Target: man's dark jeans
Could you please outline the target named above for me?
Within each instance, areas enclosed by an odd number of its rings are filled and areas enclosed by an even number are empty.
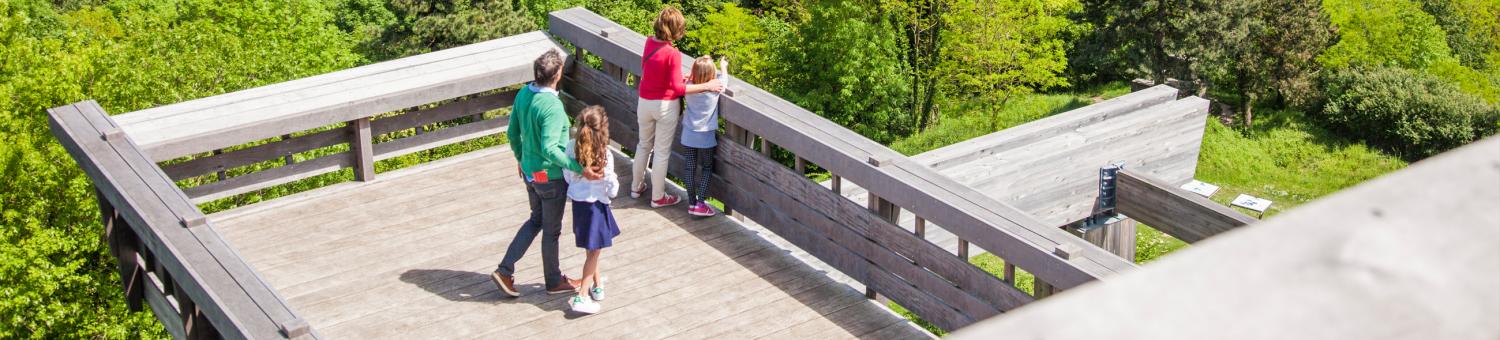
[[[518,230],[498,268],[499,274],[514,277],[515,263],[523,256],[539,232],[542,236],[541,252],[542,251],[545,288],[551,288],[562,284],[562,276],[559,266],[559,239],[561,232],[561,222],[567,200],[566,192],[568,184],[560,179],[556,179],[547,183],[527,183],[528,198],[530,206],[530,217]]]

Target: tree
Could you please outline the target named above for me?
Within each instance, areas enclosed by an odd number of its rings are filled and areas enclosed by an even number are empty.
[[[1310,94],[1316,93],[1315,78],[1320,68],[1314,58],[1332,42],[1334,30],[1316,0],[1246,0],[1217,6],[1218,12],[1212,17],[1231,18],[1222,21],[1230,24],[1222,28],[1228,34],[1215,34],[1194,39],[1206,57],[1203,62],[1194,64],[1218,84],[1232,84],[1230,89],[1244,94],[1240,104],[1244,127],[1253,126],[1253,109],[1264,100],[1276,97],[1289,101],[1294,106],[1308,106]]]
[[[1377,67],[1382,66],[1394,66],[1417,69],[1424,68],[1445,58],[1451,58],[1451,51],[1447,44],[1447,36],[1437,24],[1434,18],[1421,10],[1420,5],[1410,0],[1326,0],[1322,3],[1332,21],[1340,30],[1338,42],[1323,53],[1318,59],[1327,68],[1341,68],[1351,66]]]
[[[1500,2],[1489,0],[1428,0],[1421,3],[1423,11],[1433,16],[1438,26],[1446,32],[1448,46],[1463,66],[1478,70],[1500,70],[1500,49]]]
[[[768,35],[761,22],[748,11],[733,4],[725,4],[719,9],[710,10],[696,29],[687,33],[685,46],[706,55],[723,56],[728,57],[731,61],[732,72],[737,78],[754,81],[758,83],[767,80],[766,72],[774,61],[767,53]]]
[[[1416,160],[1440,153],[1495,133],[1497,120],[1500,120],[1500,110],[1476,97],[1462,92],[1452,83],[1422,71],[1388,66],[1375,68],[1353,67],[1340,70],[1331,74],[1324,87],[1329,97],[1321,118],[1336,131],[1359,138],[1409,160]]]
[[[911,127],[907,102],[911,92],[906,65],[903,61],[902,40],[888,13],[872,2],[848,0],[825,0],[817,3],[810,10],[811,19],[799,27],[788,45],[799,47],[782,49],[777,71],[785,80],[785,87],[776,89],[777,93],[810,110],[879,142],[885,143],[910,133]]]
[[[998,128],[1000,110],[1011,98],[1039,90],[1069,85],[1062,75],[1068,65],[1064,52],[1068,42],[1062,38],[1076,27],[1065,15],[1078,9],[1079,3],[1070,1],[1002,0],[998,1],[952,1],[952,10],[945,15],[944,21],[949,27],[943,31],[945,44],[943,70],[954,93],[969,95],[985,103],[994,117],[992,129]]]
[[[222,2],[207,0],[168,0],[72,1],[63,3],[65,11],[43,0],[0,0],[0,127],[0,175],[8,180],[0,189],[0,338],[162,338],[167,336],[150,312],[127,312],[113,258],[107,254],[91,183],[49,132],[45,109],[85,99],[97,99],[109,112],[125,112],[347,68],[363,61],[353,50],[353,39],[333,25],[330,10],[318,1]]]
[[[355,23],[340,23],[345,29],[357,33],[361,30],[366,32],[378,30],[379,34],[361,43],[361,50],[372,59],[383,60],[419,54],[504,37],[534,30],[538,27],[525,11],[512,6],[512,0],[392,0],[382,5],[368,0],[346,0],[341,9]]]

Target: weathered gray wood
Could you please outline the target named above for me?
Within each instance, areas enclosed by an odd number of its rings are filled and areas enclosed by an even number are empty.
[[[458,119],[510,106],[514,101],[516,91],[506,91],[444,103],[435,107],[416,110],[412,112],[372,120],[372,134],[377,136],[430,124]]]
[[[292,165],[273,168],[233,177],[220,181],[183,189],[192,199],[196,203],[209,202],[220,199],[296,181],[353,166],[353,158],[349,152],[341,152],[296,163]]]
[[[1124,259],[1134,261],[1136,252],[1137,225],[1135,220],[1127,218],[1115,222],[1085,230],[1069,227],[1079,237],[1091,243]]]
[[[561,48],[539,31],[500,39],[510,42],[508,47],[325,83],[275,95],[263,96],[189,112],[134,122],[123,127],[126,132],[141,140],[153,160],[159,161],[275,136],[293,131],[300,131],[445,99],[483,92],[531,80],[531,60],[548,48]]]
[[[49,122],[55,135],[93,181],[98,189],[142,241],[144,248],[171,277],[174,290],[192,301],[197,301],[205,315],[226,338],[241,338],[274,336],[277,324],[295,318],[288,307],[258,280],[244,263],[220,243],[214,243],[210,237],[216,235],[212,228],[182,228],[180,222],[198,213],[164,173],[147,159],[123,133],[118,139],[104,140],[99,137],[118,129],[97,104],[91,101],[49,109]]]
[[[356,181],[368,181],[373,180],[375,175],[374,162],[373,138],[369,118],[359,118],[348,123],[348,127],[351,137],[349,154],[352,158],[351,163],[353,168],[354,176]]]
[[[223,153],[216,153],[207,157],[195,158],[187,161],[162,166],[163,169],[174,181],[203,175],[213,172],[222,172],[226,170],[284,157],[289,157],[294,154],[349,142],[348,130],[342,129],[332,129],[263,144]],[[286,165],[295,164],[287,161]]]
[[[992,339],[998,336],[1058,339],[1405,339],[1415,337],[1451,339],[1496,339],[1500,334],[1494,320],[1500,320],[1500,250],[1493,241],[1500,238],[1500,217],[1494,210],[1500,203],[1500,138],[1490,137],[1244,227],[1206,240],[1157,261],[1143,269],[1097,285],[1087,286],[954,333],[955,339]],[[1140,305],[1153,305],[1152,313],[1141,313]],[[1079,310],[1087,310],[1089,317],[1079,318]],[[1171,327],[1140,327],[1146,323]]]
[[[904,256],[917,259],[931,270],[977,292],[996,308],[1013,308],[1031,300],[1021,291],[1004,291],[994,287],[1004,285],[988,274],[962,261],[948,256],[938,248],[911,235],[888,223],[883,223],[874,215],[809,181],[748,147],[733,143],[721,143],[719,154],[716,179],[730,178],[729,182],[749,182],[728,185],[721,181],[711,181],[710,192],[719,198],[721,192],[753,190],[762,202],[785,202],[774,206],[802,222],[838,235],[842,228],[854,228],[864,234],[839,238],[852,244],[872,238],[889,247],[896,247]],[[599,72],[581,66],[574,74],[581,75],[565,87],[569,94],[582,98],[601,98],[606,96],[600,92],[611,88],[612,81],[596,84],[588,74]],[[629,126],[617,130],[634,132],[630,111],[608,110],[612,122],[628,122]],[[682,175],[681,148],[674,148],[674,161],[670,170],[674,174]],[[612,134],[613,138],[625,145],[633,144],[634,134]],[[898,207],[885,203],[891,219],[899,215]],[[818,215],[831,213],[832,220],[825,222],[834,226],[813,223],[829,219]],[[724,199],[727,205],[740,206],[746,203]],[[887,263],[909,266],[905,261],[893,259]],[[780,187],[781,191],[760,191],[762,187]],[[837,221],[849,221],[847,226],[839,226]],[[905,277],[912,278],[914,272],[907,271]],[[623,91],[623,86],[615,86],[616,91]]]
[[[1129,170],[1119,172],[1117,184],[1117,210],[1158,230],[1189,243],[1195,243],[1204,239],[1256,221],[1254,218],[1201,196],[1184,190],[1146,175],[1138,174]]]
[[[643,201],[620,197],[613,205],[623,231],[604,257],[603,268],[610,297],[603,313],[583,318],[566,318],[559,310],[567,296],[540,294],[540,265],[534,245],[518,265],[517,282],[526,296],[502,300],[487,275],[493,269],[500,250],[526,218],[523,192],[511,169],[514,156],[505,151],[451,163],[422,165],[383,174],[381,181],[321,188],[271,209],[249,209],[213,216],[214,224],[233,231],[231,241],[238,244],[252,239],[287,240],[280,248],[313,248],[325,243],[317,239],[280,238],[281,230],[316,230],[350,237],[342,248],[365,248],[310,257],[328,265],[258,265],[281,292],[294,292],[290,301],[308,315],[308,324],[335,338],[546,338],[586,331],[596,337],[628,337],[638,334],[662,335],[691,328],[715,334],[720,321],[763,309],[782,310],[789,314],[830,318],[812,330],[836,333],[855,323],[895,324],[908,322],[877,305],[853,305],[865,319],[818,310],[807,303],[848,297],[852,290],[817,289],[838,284],[762,239],[764,231],[755,232],[722,217],[702,219],[689,216],[681,209],[646,209]],[[389,192],[411,192],[417,202],[444,200],[449,194],[465,197],[452,203],[456,211],[471,211],[474,217],[422,217],[361,229],[367,221],[348,219],[321,219],[321,215],[343,213],[326,209],[360,197],[384,195]],[[402,200],[384,200],[352,205],[372,210],[407,210],[411,216],[425,209]],[[582,264],[582,252],[566,244],[562,251],[563,272],[574,275]],[[267,262],[282,257],[276,247],[258,247],[247,257]],[[752,337],[776,332],[778,327],[733,334]],[[483,189],[456,192],[449,190],[416,190],[430,186]],[[744,291],[725,292],[722,287],[741,287]],[[273,225],[263,221],[284,221],[291,226]],[[629,168],[620,157],[619,172]],[[755,323],[771,315],[757,313]],[[564,232],[564,242],[573,237]]]
[[[374,156],[376,160],[383,160],[437,147],[504,133],[509,121],[509,115],[443,128],[419,135],[397,139],[374,145]]]
[[[953,182],[928,184],[926,188],[914,187],[908,178],[941,177],[936,171],[925,167],[889,168],[873,166],[863,161],[873,156],[888,159],[903,158],[899,154],[877,143],[747,84],[738,83],[733,97],[721,99],[721,110],[725,119],[773,141],[790,151],[841,175],[861,183],[879,183],[875,191],[902,207],[941,225],[953,225],[956,232],[986,247],[1016,253],[1007,258],[1033,271],[1039,276],[1069,286],[1087,282],[1132,265],[1094,247],[1094,252],[1085,252],[1089,261],[1062,261],[1046,251],[1060,242],[1082,242],[1053,226],[1045,226],[1023,213]],[[643,37],[581,8],[553,12],[549,19],[549,31],[605,60],[638,74],[640,53],[637,42],[644,42]],[[607,38],[595,34],[604,27],[616,27],[622,31]],[[970,194],[975,197],[962,200],[936,196],[942,190],[961,197]]]

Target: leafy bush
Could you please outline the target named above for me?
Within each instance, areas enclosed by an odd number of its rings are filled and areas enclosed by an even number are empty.
[[[1463,93],[1453,84],[1427,73],[1392,67],[1373,68],[1347,68],[1331,74],[1324,85],[1328,100],[1323,111],[1323,119],[1331,128],[1351,137],[1365,140],[1373,146],[1384,148],[1406,159],[1421,159],[1463,145],[1495,132],[1497,117],[1500,111],[1475,96]]]

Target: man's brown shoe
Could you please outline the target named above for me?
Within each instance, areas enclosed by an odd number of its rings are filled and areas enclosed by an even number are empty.
[[[512,277],[501,274],[497,271],[496,272],[492,272],[491,277],[494,282],[502,293],[512,298],[520,296],[519,292],[515,289]]]
[[[552,287],[547,288],[546,291],[549,295],[553,294],[576,293],[576,288],[568,277],[563,276],[561,282],[558,286]]]

